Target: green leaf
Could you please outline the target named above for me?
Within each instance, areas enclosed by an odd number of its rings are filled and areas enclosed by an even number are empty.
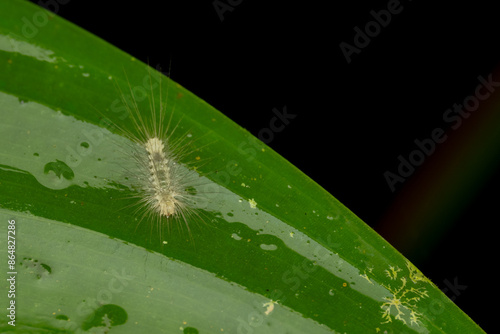
[[[118,332],[125,333],[216,333],[480,333],[484,332],[406,259],[326,191],[260,141],[187,90],[114,47],[45,10],[23,1],[0,2],[0,168],[0,219],[4,236],[11,230],[11,242],[0,237],[0,249],[15,257],[8,279],[2,285],[2,305],[15,304],[0,321],[1,330],[34,333]],[[176,127],[171,139],[191,138],[181,161],[187,169],[190,161],[198,162],[198,168],[184,171],[199,183],[192,190],[203,190],[203,201],[195,202],[196,214],[188,216],[189,231],[181,220],[165,225],[143,216],[135,209],[134,175],[127,172],[131,163],[130,148],[134,145],[122,130],[138,135],[138,131],[123,102],[137,103],[144,117],[151,117],[151,105],[160,108],[160,101],[167,102],[166,109]]]

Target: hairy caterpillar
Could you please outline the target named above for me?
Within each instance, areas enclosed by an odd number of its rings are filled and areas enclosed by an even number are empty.
[[[150,93],[145,96],[140,95],[131,85],[127,77],[127,90],[122,90],[117,86],[122,104],[126,110],[126,114],[130,119],[135,131],[131,131],[114,124],[132,143],[125,148],[125,154],[130,161],[124,171],[134,190],[132,197],[136,199],[135,210],[139,223],[147,219],[151,224],[151,231],[155,226],[162,239],[164,226],[170,231],[175,226],[181,230],[185,228],[191,237],[190,222],[203,220],[198,210],[207,199],[206,194],[207,180],[195,170],[201,157],[185,161],[200,148],[194,149],[194,143],[193,134],[189,131],[179,134],[181,120],[173,124],[174,107],[169,112],[167,107],[168,95],[163,96],[161,73],[152,73],[153,69],[148,68],[147,82]],[[157,83],[153,83],[154,75],[158,75],[159,91],[158,96],[154,94]],[[145,99],[147,103],[141,103]]]

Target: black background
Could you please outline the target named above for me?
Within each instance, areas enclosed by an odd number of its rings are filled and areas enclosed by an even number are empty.
[[[276,134],[270,146],[322,186],[377,231],[377,224],[399,193],[390,190],[383,176],[384,171],[396,169],[398,155],[412,151],[414,139],[428,137],[431,130],[443,125],[442,116],[444,111],[473,93],[479,75],[485,77],[494,71],[500,59],[500,29],[496,7],[486,1],[461,3],[453,2],[400,1],[404,9],[392,18],[390,23],[348,64],[339,47],[342,41],[353,44],[355,26],[362,27],[373,18],[369,11],[386,9],[389,1],[355,1],[349,2],[233,1],[233,10],[224,13],[224,20],[220,19],[211,1],[196,2],[188,1],[137,1],[130,4],[72,0],[51,10],[143,61],[167,70],[171,62],[171,77],[257,136],[273,117],[272,109],[287,107],[287,111],[298,116],[281,132]],[[429,257],[416,264],[441,288],[445,279],[468,286],[454,301],[486,331],[493,331],[493,311],[498,308],[488,299],[497,294],[494,254],[494,229],[498,221],[495,209],[500,178],[497,172],[463,209],[455,223]]]

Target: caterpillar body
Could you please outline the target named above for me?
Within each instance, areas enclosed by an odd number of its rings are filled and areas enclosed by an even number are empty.
[[[122,103],[137,131],[133,132],[118,126],[117,127],[133,144],[128,147],[125,153],[132,160],[132,164],[124,169],[126,176],[130,181],[135,192],[130,196],[136,199],[136,214],[140,223],[147,219],[151,224],[151,229],[156,228],[162,239],[165,226],[170,231],[174,225],[178,226],[181,230],[186,228],[191,238],[190,222],[203,220],[199,213],[200,202],[207,200],[200,188],[206,184],[202,175],[192,169],[194,161],[182,161],[193,152],[193,146],[192,133],[188,132],[178,137],[177,132],[181,121],[172,127],[173,110],[168,113],[163,99],[161,87],[161,76],[159,72],[160,80],[159,107],[155,101],[155,96],[151,70],[148,66],[149,86],[151,92],[147,97],[149,102],[148,111],[141,107],[127,76],[128,90],[127,95],[118,87]]]

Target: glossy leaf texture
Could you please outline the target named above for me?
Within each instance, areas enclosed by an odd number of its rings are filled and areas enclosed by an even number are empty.
[[[8,324],[9,317],[1,316],[1,331],[79,333],[372,333],[483,333],[480,328],[396,250],[321,187],[248,132],[178,84],[102,40],[43,9],[23,1],[1,1],[0,14],[0,218],[3,236],[7,234],[9,221],[15,221],[16,295],[16,328]],[[204,200],[193,203],[197,213],[187,217],[189,229],[181,222],[159,225],[135,209],[133,177],[126,168],[131,162],[130,148],[134,145],[123,131],[139,133],[123,102],[136,103],[144,118],[151,117],[151,108],[165,107],[175,129],[171,138],[188,140],[180,162],[199,177],[196,189]],[[1,305],[7,305],[9,282],[2,281]],[[0,240],[2,254],[8,249],[4,236]]]

